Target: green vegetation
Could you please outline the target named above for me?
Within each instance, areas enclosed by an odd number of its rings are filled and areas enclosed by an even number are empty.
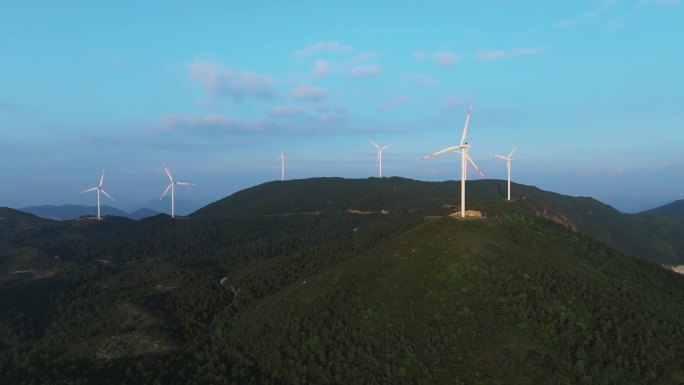
[[[100,221],[51,222],[4,208],[0,214],[0,328],[0,384],[563,384],[684,383],[684,277],[611,248],[606,240],[598,241],[568,229],[592,225],[578,213],[588,210],[607,215],[611,210],[585,198],[568,198],[530,188],[531,193],[512,202],[501,202],[496,181],[473,182],[473,207],[485,214],[482,220],[460,220],[447,217],[457,208],[457,184],[417,182],[398,178],[360,180],[320,179],[263,184],[210,205],[188,218],[174,220],[162,215],[137,222],[112,216]],[[674,219],[659,218],[650,233],[632,235],[651,237],[652,244],[679,252],[672,240],[656,237],[681,225]],[[618,223],[619,213],[595,228],[629,231],[647,218]]]

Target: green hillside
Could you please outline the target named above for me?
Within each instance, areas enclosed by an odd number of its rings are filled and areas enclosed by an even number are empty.
[[[623,253],[571,229],[593,224],[582,213],[601,213],[603,226],[617,226],[622,214],[608,216],[614,209],[587,198],[571,198],[520,185],[514,202],[502,201],[499,181],[469,182],[473,208],[481,211],[485,218],[461,220],[448,217],[458,206],[457,183],[427,183],[398,178],[358,180],[320,178],[308,180],[269,183],[239,192],[182,219],[160,215],[139,221],[107,216],[103,221],[42,221],[0,228],[0,384],[563,384],[684,383],[684,277]],[[7,209],[0,216],[28,222],[33,217]],[[20,266],[34,260],[32,268]]]

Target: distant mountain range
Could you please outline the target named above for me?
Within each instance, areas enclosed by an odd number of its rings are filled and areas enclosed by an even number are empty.
[[[20,208],[19,210],[28,213],[44,218],[56,220],[70,220],[85,216],[95,216],[97,212],[97,206],[73,205],[63,205],[59,206],[51,205],[44,205],[40,206],[32,206]],[[105,205],[101,207],[101,216],[118,216],[138,220],[159,214],[160,212],[150,209],[144,208],[128,213],[122,210]]]

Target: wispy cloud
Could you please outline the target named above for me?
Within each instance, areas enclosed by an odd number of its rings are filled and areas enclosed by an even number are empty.
[[[266,130],[274,124],[266,120],[259,120],[252,122],[242,122],[237,120],[232,117],[223,115],[167,115],[162,120],[162,122],[154,127],[155,131],[162,133],[183,132],[189,132],[195,134],[213,136],[222,135],[252,133],[261,132]]]
[[[269,115],[275,118],[288,118],[287,131],[308,132],[325,131],[339,126],[349,119],[350,113],[344,108],[339,106],[335,106],[319,103],[312,103],[310,104],[297,106],[289,105],[278,106],[270,111]]]
[[[396,108],[407,104],[410,102],[410,98],[406,95],[400,94],[386,101],[378,106],[379,109],[383,110]]]
[[[381,67],[377,65],[373,65],[365,66],[359,65],[352,68],[351,72],[352,76],[357,77],[372,77],[380,74],[381,70]]]
[[[423,75],[415,73],[407,73],[405,76],[406,79],[421,87],[432,87],[436,85],[436,82],[432,79]]]
[[[357,63],[371,59],[377,57],[378,53],[371,51],[366,51],[360,53],[354,57],[349,61],[352,63]]]
[[[238,72],[230,68],[224,67],[218,62],[198,60],[190,64],[189,69],[189,78],[201,84],[207,92],[212,95],[225,94],[237,101],[242,101],[246,96],[261,98],[270,98],[275,94],[274,90],[275,80],[269,76],[256,73],[252,71],[246,71]]]
[[[561,28],[569,27],[582,24],[590,24],[595,23],[603,16],[607,13],[617,4],[617,0],[602,0],[599,5],[594,8],[579,15],[567,18],[560,20],[555,23],[556,27]]]
[[[458,55],[449,51],[440,51],[431,53],[423,51],[417,51],[412,54],[413,58],[417,60],[433,59],[437,63],[441,65],[453,65],[460,61],[463,57],[463,55]]]
[[[303,84],[293,89],[291,93],[291,97],[295,99],[317,101],[323,99],[328,94],[325,90],[311,86],[307,84]]]
[[[304,57],[309,56],[316,53],[344,53],[353,51],[354,47],[337,42],[332,41],[330,42],[320,42],[306,47],[295,52],[293,56],[300,57]]]
[[[11,103],[6,101],[0,100],[0,110],[7,110],[15,108],[15,105]]]
[[[309,108],[300,106],[282,105],[277,106],[270,110],[269,115],[276,117],[291,117],[300,116],[306,114],[309,110]]]
[[[509,50],[487,50],[479,51],[475,53],[475,59],[482,61],[493,61],[510,58],[517,57],[528,56],[538,54],[544,51],[549,49],[549,47],[528,47],[524,48],[520,48]]]
[[[611,32],[616,32],[623,28],[623,27],[627,22],[631,16],[631,14],[629,13],[625,13],[617,17],[611,18],[607,23],[606,27],[606,31]]]
[[[466,99],[463,98],[453,94],[449,94],[444,97],[443,102],[443,107],[446,109],[453,109],[460,108],[464,106],[468,103]]]
[[[311,71],[312,74],[317,77],[323,77],[327,75],[332,71],[333,63],[329,61],[325,60],[316,60],[316,61],[312,70]]]
[[[677,5],[680,3],[680,0],[641,0],[637,5],[638,7],[651,6],[662,6],[669,7]]]

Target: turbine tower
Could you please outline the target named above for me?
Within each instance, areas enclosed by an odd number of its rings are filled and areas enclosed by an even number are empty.
[[[83,191],[80,193],[84,193],[92,191],[97,191],[97,219],[99,220],[101,219],[100,198],[100,193],[104,194],[106,196],[111,200],[114,201],[114,199],[103,189],[103,185],[105,170],[103,170],[101,176],[98,186]]]
[[[461,217],[465,217],[465,182],[467,178],[467,163],[469,162],[482,177],[484,175],[472,159],[468,153],[470,146],[466,141],[467,130],[472,109],[473,101],[469,106],[460,144],[455,146],[451,146],[437,152],[427,155],[421,159],[424,160],[446,152],[461,152]]]
[[[514,147],[507,157],[505,157],[501,155],[493,154],[494,156],[504,160],[506,161],[507,173],[508,194],[507,199],[509,202],[511,199],[511,160],[513,160],[512,156],[517,147],[518,146],[514,146]]]
[[[171,214],[172,218],[175,218],[175,186],[194,186],[194,183],[183,182],[179,182],[174,179],[171,174],[166,165],[162,163],[163,168],[168,177],[170,182],[166,189],[160,198],[160,200],[164,198],[168,191],[171,190]]]
[[[285,179],[285,162],[286,154],[283,152],[281,152],[281,153],[277,159],[280,159],[281,161],[281,179],[279,180],[284,181]]]
[[[379,177],[382,178],[382,153],[383,151],[391,146],[391,144],[383,147],[378,146],[373,140],[370,140],[370,143],[378,150],[376,159],[376,163],[378,166]]]

